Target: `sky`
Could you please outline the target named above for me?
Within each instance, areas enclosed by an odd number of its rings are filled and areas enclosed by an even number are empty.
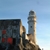
[[[34,10],[36,13],[37,22],[36,29],[36,34],[37,44],[41,47],[39,48],[43,48],[45,50],[50,50],[50,38],[49,40],[50,36],[50,0],[0,0],[0,19],[21,19],[22,21],[23,26],[24,25],[26,29],[26,33],[28,33],[28,22],[27,24],[28,20],[29,19],[27,19],[29,15],[28,15],[30,10]]]

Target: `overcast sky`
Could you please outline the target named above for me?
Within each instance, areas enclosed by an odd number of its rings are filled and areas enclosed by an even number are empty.
[[[44,48],[44,50],[50,50],[50,0],[0,0],[0,19],[6,19],[4,18],[9,19],[18,19],[18,18],[22,20],[22,24],[24,25],[26,29],[26,33],[28,33],[28,25],[27,21],[29,20],[27,20],[28,16],[30,10],[34,10],[36,12],[37,20],[36,31],[37,29],[36,33],[37,43],[40,47],[40,48]]]

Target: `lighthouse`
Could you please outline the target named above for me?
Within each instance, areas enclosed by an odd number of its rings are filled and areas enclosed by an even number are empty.
[[[28,20],[28,35],[30,40],[31,38],[31,40],[35,45],[36,43],[36,15],[34,11],[32,9],[29,13]]]

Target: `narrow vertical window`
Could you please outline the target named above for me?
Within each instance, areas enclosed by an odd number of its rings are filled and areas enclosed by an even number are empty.
[[[31,27],[32,29],[32,26]]]

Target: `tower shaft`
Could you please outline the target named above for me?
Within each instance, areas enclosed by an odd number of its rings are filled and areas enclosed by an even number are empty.
[[[36,45],[36,16],[34,11],[30,11],[29,13],[28,22],[28,34],[32,34],[31,37],[31,41],[35,43]],[[29,38],[30,38],[30,37],[29,36]]]

